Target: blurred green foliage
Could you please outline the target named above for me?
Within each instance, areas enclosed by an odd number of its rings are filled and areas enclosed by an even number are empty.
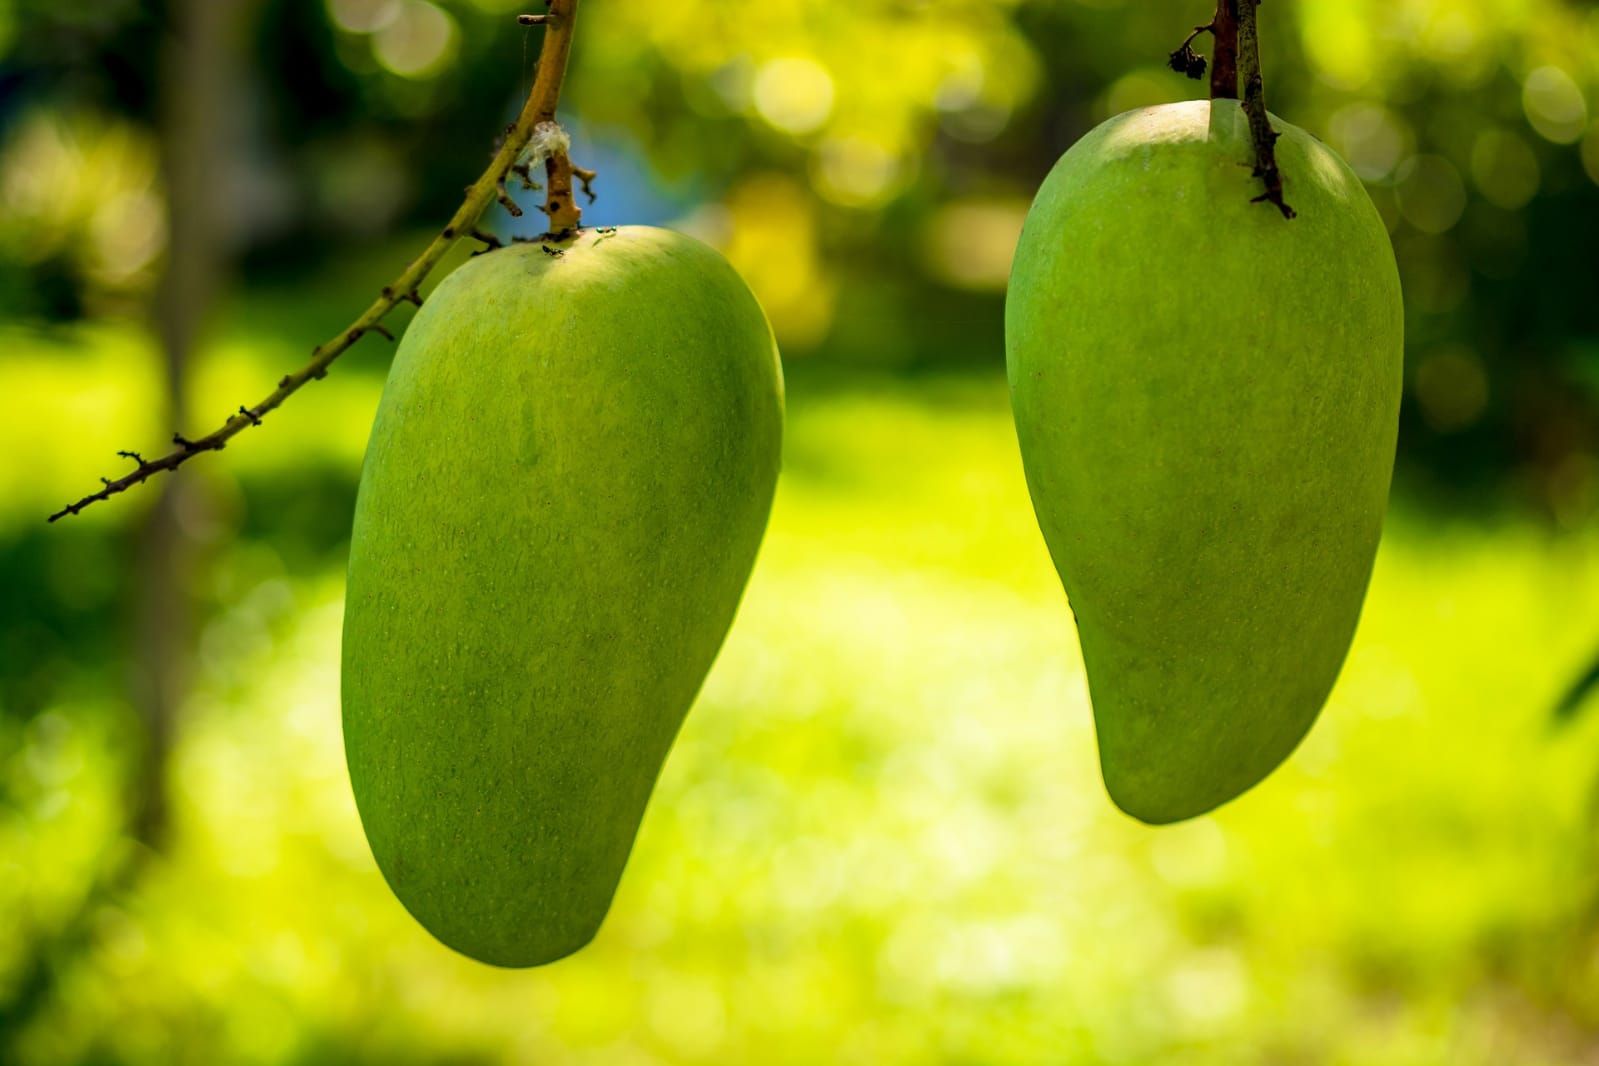
[[[791,428],[774,528],[730,642],[671,759],[610,922],[590,950],[545,972],[506,974],[457,959],[425,937],[386,892],[366,851],[344,779],[336,712],[341,573],[356,472],[389,350],[366,341],[259,430],[192,466],[177,581],[196,610],[177,732],[156,779],[139,769],[151,742],[130,696],[140,669],[148,488],[52,528],[41,517],[115,467],[112,452],[162,442],[162,354],[146,324],[170,233],[159,145],[162,51],[175,43],[168,3],[151,0],[0,0],[0,876],[0,1063],[749,1063],[1574,1064],[1599,1057],[1599,867],[1593,849],[1593,716],[1551,732],[1550,712],[1599,635],[1598,431],[1599,10],[1567,0],[1278,0],[1264,9],[1273,109],[1332,143],[1365,179],[1393,232],[1407,290],[1409,341],[1401,491],[1357,645],[1327,714],[1289,767],[1219,815],[1156,833],[1117,816],[1102,795],[1071,621],[1033,524],[1004,400],[1000,307],[1011,247],[1032,191],[1059,153],[1105,116],[1197,92],[1163,60],[1207,6],[1119,0],[585,1],[567,101],[579,159],[602,166],[593,222],[670,221],[720,244],[764,299],[788,355]],[[228,142],[215,146],[235,282],[183,387],[202,426],[258,395],[353,315],[454,205],[526,86],[539,34],[515,27],[511,0],[244,0],[252,14],[233,64]],[[172,799],[166,838],[140,841],[129,814],[152,788]]]
[[[578,125],[578,155],[609,163],[594,221],[674,220],[723,246],[763,298],[789,354],[895,366],[953,361],[990,367],[1000,358],[998,311],[1010,253],[1028,198],[1054,159],[1090,126],[1121,110],[1198,94],[1203,88],[1164,69],[1164,56],[1207,5],[1105,0],[874,0],[865,3],[587,0],[566,102]],[[1591,234],[1599,231],[1599,9],[1570,0],[1285,0],[1265,14],[1267,72],[1274,109],[1337,147],[1367,182],[1393,231],[1409,303],[1410,357],[1403,453],[1408,486],[1440,499],[1495,492],[1575,527],[1599,505],[1599,321]],[[539,32],[514,25],[515,0],[229,0],[246,6],[250,32],[239,47],[234,123],[217,151],[232,210],[227,239],[247,260],[247,277],[292,273],[409,222],[434,224],[452,207],[529,78]],[[168,0],[0,0],[0,312],[55,319],[117,309],[151,284],[164,233],[148,131],[159,120],[157,56],[172,36]]]
[[[344,511],[376,380],[339,398],[351,433],[314,442],[288,419],[206,473],[213,508],[195,527],[208,563],[194,591],[208,605],[170,784],[177,806],[173,843],[119,885],[131,849],[119,823],[129,727],[103,669],[124,561],[105,538],[119,511],[46,533],[30,494],[9,498],[8,638],[71,631],[72,641],[36,651],[45,702],[20,716],[29,692],[8,693],[0,753],[0,1061],[27,1063],[1280,1063],[1415,1064],[1590,1063],[1599,1045],[1599,919],[1592,814],[1596,720],[1552,738],[1547,710],[1599,627],[1599,541],[1514,524],[1444,526],[1406,509],[1392,523],[1359,639],[1332,704],[1302,751],[1265,785],[1215,816],[1156,833],[1117,814],[1101,792],[1081,668],[1063,599],[1030,515],[1001,380],[846,378],[805,366],[794,370],[787,464],[771,533],[736,629],[670,761],[612,915],[594,946],[551,969],[498,972],[450,955],[416,926],[388,893],[368,856],[343,773],[336,678]],[[67,402],[86,380],[68,363],[38,406]],[[236,356],[268,372],[272,346]],[[26,401],[11,393],[4,421],[24,420]],[[18,994],[28,976],[45,988],[31,1001]]]

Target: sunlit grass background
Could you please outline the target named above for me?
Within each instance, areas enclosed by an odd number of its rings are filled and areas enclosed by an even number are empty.
[[[449,954],[414,924],[387,891],[366,850],[344,774],[336,697],[342,578],[338,565],[286,561],[271,541],[211,535],[219,608],[199,633],[197,679],[172,764],[176,840],[129,892],[98,903],[51,1001],[14,1045],[26,1062],[1119,1063],[1591,1063],[1598,1052],[1591,801],[1599,737],[1592,727],[1553,732],[1550,710],[1599,631],[1599,541],[1518,524],[1458,526],[1400,510],[1391,521],[1358,640],[1328,711],[1301,751],[1266,784],[1214,816],[1156,832],[1117,814],[1103,794],[1072,621],[1030,514],[1001,379],[863,377],[844,385],[804,370],[792,374],[785,472],[768,539],[734,631],[668,764],[610,919],[590,949],[545,971],[500,972]],[[76,912],[119,854],[116,714],[68,695],[44,714],[0,732],[8,805],[0,819],[0,976]],[[82,449],[54,450],[43,488],[7,491],[5,521],[22,525],[131,426],[140,395],[139,340],[112,331],[43,341],[14,331],[5,342],[22,367],[38,359],[33,388],[0,398],[6,451],[17,455],[63,409],[95,412]],[[313,438],[331,463],[356,464],[377,379],[339,379],[205,474],[217,501],[239,492],[233,472],[300,467]],[[272,373],[274,347],[222,346],[218,379]],[[313,405],[338,400],[346,430],[318,422]],[[241,382],[202,378],[198,389],[233,394]],[[78,566],[53,582],[63,590],[92,577]],[[82,346],[67,364],[51,344]]]

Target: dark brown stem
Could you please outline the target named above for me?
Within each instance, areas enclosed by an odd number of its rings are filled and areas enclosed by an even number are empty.
[[[118,454],[135,459],[135,470],[119,478],[103,481],[103,488],[62,508],[47,520],[54,522],[180,466],[199,453],[222,450],[233,437],[262,420],[309,381],[325,377],[329,366],[370,331],[388,336],[380,321],[400,302],[422,303],[417,288],[461,237],[471,234],[483,214],[503,193],[505,178],[516,164],[541,124],[554,122],[571,43],[578,0],[549,0],[547,15],[522,17],[519,22],[546,26],[535,82],[516,122],[508,130],[487,170],[468,188],[466,198],[442,231],[351,325],[315,349],[308,365],[282,378],[275,390],[252,407],[242,407],[214,431],[192,440],[174,434],[174,450],[149,461],[130,451]],[[572,166],[564,149],[551,154],[546,162],[550,188],[546,206],[552,237],[563,237],[577,228],[582,213],[571,200]]]
[[[1210,95],[1213,100],[1238,98],[1238,69],[1239,31],[1238,0],[1217,0],[1216,12],[1210,27],[1215,42],[1212,55],[1211,68]]]
[[[1237,0],[1239,60],[1244,83],[1243,105],[1248,118],[1255,155],[1253,174],[1262,180],[1265,191],[1252,201],[1269,203],[1277,207],[1285,219],[1296,218],[1296,212],[1284,200],[1283,179],[1276,161],[1275,144],[1280,135],[1271,126],[1266,104],[1258,38],[1257,9],[1261,0]]]

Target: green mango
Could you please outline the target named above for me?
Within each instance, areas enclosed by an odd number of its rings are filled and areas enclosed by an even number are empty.
[[[1312,726],[1334,683],[1353,637],[1378,543],[1393,467],[1402,372],[1403,318],[1399,278],[1386,229],[1358,179],[1327,145],[1275,117],[1278,157],[1295,220],[1259,202],[1246,118],[1238,103],[1197,101],[1124,113],[1093,130],[1059,159],[1031,207],[1016,253],[1006,307],[1007,364],[1019,444],[1039,523],[1078,622],[1107,791],[1122,810],[1152,824],[1200,815],[1254,786],[1286,758]]]
[[[649,227],[613,231],[584,231],[556,257],[536,243],[515,245],[473,259],[443,281],[410,325],[383,390],[361,477],[351,541],[343,647],[342,705],[348,767],[363,826],[380,869],[403,905],[443,943],[484,962],[511,967],[547,964],[584,946],[607,912],[664,758],[728,631],[764,532],[778,476],[783,415],[781,371],[771,328],[745,283],[719,254],[687,236]]]

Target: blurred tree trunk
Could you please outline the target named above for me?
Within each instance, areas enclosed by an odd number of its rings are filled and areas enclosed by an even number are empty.
[[[166,264],[154,311],[154,324],[165,358],[165,425],[189,428],[184,396],[187,372],[228,263],[224,217],[230,104],[236,101],[244,30],[256,0],[170,0],[170,34],[161,55],[160,142],[170,232]],[[166,770],[175,735],[176,718],[187,688],[193,638],[192,539],[183,520],[199,508],[195,486],[182,470],[166,478],[141,535],[132,692],[143,725],[144,743],[130,786],[130,828],[137,840],[159,849],[169,824]]]
[[[96,918],[104,904],[126,892],[144,868],[146,857],[165,843],[170,825],[166,771],[175,736],[176,719],[187,685],[193,640],[192,567],[194,517],[201,509],[184,471],[162,478],[161,494],[140,532],[130,694],[143,724],[143,742],[128,783],[128,831],[144,845],[102,869],[75,915],[50,935],[41,938],[0,994],[0,1062],[14,1062],[18,1047],[55,992],[61,974],[93,941]],[[161,109],[159,131],[169,227],[166,267],[154,309],[153,326],[165,355],[164,420],[175,429],[185,425],[184,385],[187,369],[228,264],[223,220],[230,107],[237,98],[244,34],[259,0],[169,0],[165,11],[170,32],[161,57]]]

